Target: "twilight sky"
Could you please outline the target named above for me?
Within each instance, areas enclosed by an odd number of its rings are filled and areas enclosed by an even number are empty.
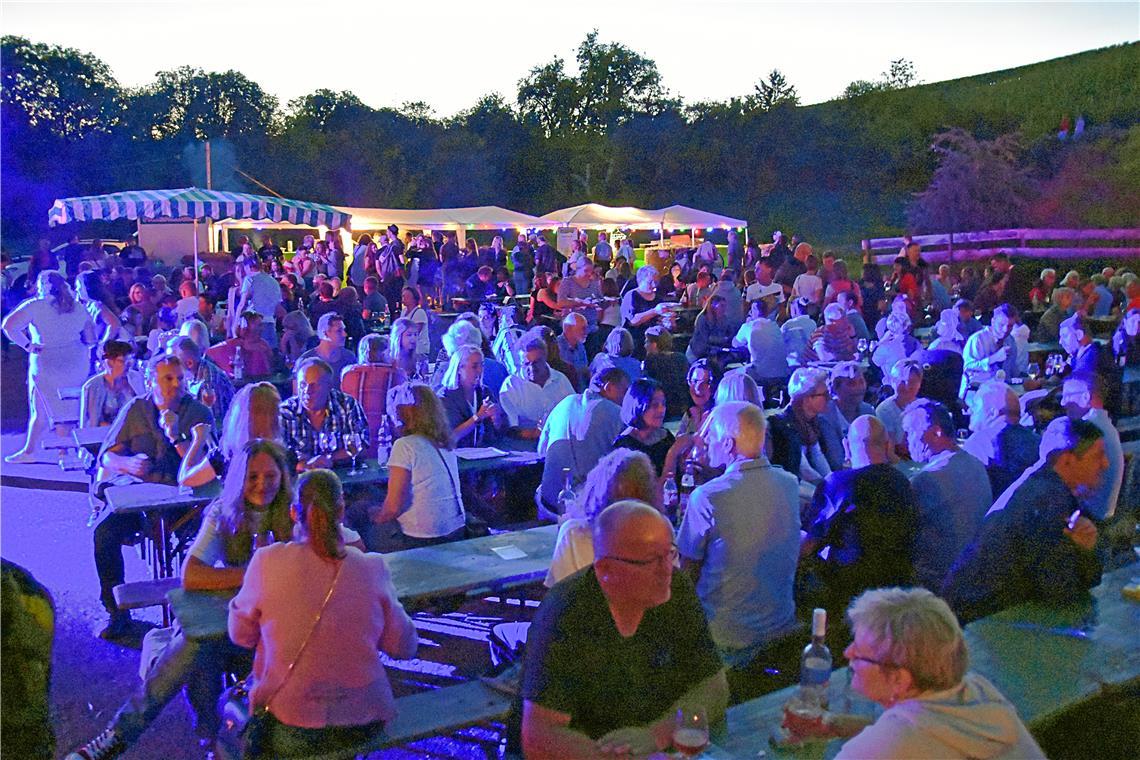
[[[187,65],[218,71],[238,69],[284,102],[319,88],[351,91],[374,108],[424,100],[442,117],[472,106],[482,94],[498,91],[513,102],[518,82],[531,68],[559,55],[572,65],[574,52],[587,32],[598,27],[602,41],[618,40],[657,62],[667,88],[689,103],[746,94],[772,67],[781,69],[807,104],[832,99],[855,79],[877,79],[894,57],[914,60],[921,81],[933,82],[1045,60],[1140,38],[1140,2],[820,2],[774,3],[745,0],[473,1],[411,0],[352,2],[345,0],[175,0],[58,2],[53,0],[0,0],[0,27],[3,33],[92,52],[107,62],[122,85],[137,86],[150,81],[156,71]]]

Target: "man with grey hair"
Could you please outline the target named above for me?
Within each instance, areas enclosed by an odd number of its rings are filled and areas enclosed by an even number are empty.
[[[956,440],[956,428],[950,412],[942,405],[929,399],[917,399],[904,410],[902,423],[911,458],[925,467],[910,478],[917,502],[919,523],[914,553],[917,581],[933,591],[939,590],[951,564],[973,538],[987,510],[992,506],[993,498],[986,468],[980,461],[959,447]]]
[[[345,348],[347,334],[343,317],[335,312],[327,312],[319,318],[316,332],[319,342],[317,346],[301,354],[298,358],[298,363],[310,358],[318,358],[324,360],[332,369],[335,386],[339,387],[340,378],[344,368],[356,363],[356,356]]]
[[[725,467],[725,473],[694,489],[679,532],[677,545],[685,567],[693,576],[715,642],[729,666],[745,666],[762,648],[796,630],[794,587],[800,532],[798,485],[796,477],[772,465],[763,454],[766,424],[761,408],[739,400],[714,407],[704,435],[711,467]]]
[[[584,387],[588,378],[588,359],[585,344],[589,328],[589,322],[583,315],[577,312],[571,312],[562,319],[562,332],[556,339],[561,359],[575,370],[575,377],[570,378],[576,390]]]
[[[979,388],[972,398],[969,423],[971,434],[961,447],[981,462],[986,467],[992,494],[999,495],[1029,467],[1037,461],[1040,438],[1032,429],[1020,425],[1020,401],[1011,387],[1001,381],[988,381]]]
[[[1061,404],[1070,419],[1089,421],[1103,433],[1108,467],[1101,481],[1081,498],[1089,516],[1098,521],[1109,520],[1114,514],[1122,486],[1124,471],[1124,455],[1120,436],[1104,407],[1104,378],[1099,376],[1073,375],[1065,379],[1062,388]]]
[[[564,398],[574,394],[574,389],[569,379],[562,373],[550,367],[547,361],[547,351],[545,342],[540,332],[531,329],[519,339],[520,368],[517,374],[513,374],[504,381],[499,396],[500,405],[508,419],[512,434],[525,440],[534,440],[538,438],[543,422],[552,409]]]
[[[1049,306],[1040,317],[1034,333],[1034,341],[1047,343],[1059,341],[1060,324],[1073,315],[1073,306],[1076,296],[1076,291],[1067,287],[1058,287],[1052,291]]]
[[[768,388],[785,385],[791,371],[788,363],[786,347],[781,329],[775,321],[762,317],[745,322],[740,328],[732,342],[735,347],[747,347],[750,359],[744,370],[761,388],[765,388],[766,397],[773,397]]]
[[[890,463],[892,444],[884,426],[876,416],[866,414],[851,422],[847,437],[851,468],[833,472],[818,486],[807,514],[805,535],[801,548],[801,601],[823,607],[834,613],[841,613],[853,596],[867,589],[883,586],[908,586],[914,583],[913,545],[917,529],[918,515],[913,489],[905,476]]]
[[[1103,434],[1093,423],[1061,416],[1049,424],[1042,439],[1040,462],[1015,481],[990,509],[973,541],[954,562],[941,592],[964,623],[1023,602],[1036,600],[1066,602],[1076,599],[1100,581],[1102,565],[1095,551],[1097,528],[1083,513],[1079,498],[1096,488],[1108,467]]]
[[[582,393],[568,396],[560,401],[549,414],[539,436],[537,453],[545,458],[540,496],[546,508],[555,514],[561,514],[563,505],[558,505],[558,495],[564,484],[564,470],[569,470],[573,485],[581,484],[597,461],[612,449],[613,441],[620,436],[625,426],[621,419],[621,404],[630,384],[628,376],[619,368],[604,365],[593,377],[587,390]]]
[[[213,430],[216,436],[221,436],[223,420],[236,392],[234,385],[222,369],[205,355],[203,348],[190,337],[185,334],[171,339],[168,345],[168,353],[177,356],[182,363],[188,391],[190,395],[211,410],[214,418]]]
[[[637,501],[620,501],[606,508],[594,521],[594,564],[558,582],[545,596],[529,632],[521,695],[523,700],[522,743],[526,757],[571,758],[616,755],[646,756],[670,747],[677,708],[682,705],[702,707],[712,725],[722,718],[729,698],[726,677],[694,590],[685,573],[674,573],[677,552],[670,523],[653,507]]]

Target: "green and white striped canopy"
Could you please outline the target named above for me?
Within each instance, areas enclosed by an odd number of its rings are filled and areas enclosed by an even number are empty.
[[[57,199],[49,212],[49,226],[96,220],[175,218],[196,219],[242,219],[284,222],[312,227],[349,228],[351,215],[328,205],[241,193],[192,188],[128,191],[103,195]]]

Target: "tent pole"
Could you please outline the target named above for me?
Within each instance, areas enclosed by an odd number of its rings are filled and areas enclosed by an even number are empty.
[[[198,227],[198,221],[196,218],[193,223],[194,247],[194,267],[195,285],[196,289],[200,288],[199,277],[199,250]]]

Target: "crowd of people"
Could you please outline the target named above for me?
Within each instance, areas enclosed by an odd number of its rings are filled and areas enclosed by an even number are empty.
[[[254,668],[254,700],[271,714],[270,757],[350,744],[392,718],[392,694],[375,650],[411,657],[416,638],[377,553],[463,539],[469,531],[456,447],[528,448],[543,457],[538,515],[561,522],[546,593],[526,645],[521,746],[533,757],[579,757],[606,750],[644,754],[666,748],[676,704],[702,703],[713,720],[746,691],[739,680],[803,633],[804,613],[818,606],[831,612],[831,635],[855,672],[854,688],[896,712],[902,704],[971,699],[997,707],[1003,698],[982,677],[966,672],[960,624],[1029,599],[1068,600],[1097,584],[1111,551],[1102,534],[1122,504],[1123,451],[1116,428],[1122,368],[1140,365],[1140,278],[1127,271],[1035,275],[997,252],[985,267],[928,264],[909,240],[888,272],[866,262],[857,281],[838,257],[776,232],[772,245],[745,245],[731,232],[725,258],[711,243],[678,252],[662,269],[637,265],[629,240],[578,237],[565,255],[536,234],[460,247],[454,235],[400,235],[394,225],[378,240],[364,234],[347,256],[336,235],[306,241],[288,260],[270,238],[239,241],[232,267],[160,268],[135,246],[119,255],[68,253],[61,272],[46,246],[33,258],[32,292],[3,319],[5,337],[29,352],[29,427],[25,446],[6,461],[38,461],[47,428],[68,423],[64,389],[79,389],[79,426],[108,428],[92,472],[92,509],[101,513],[107,487],[149,482],[197,487],[217,479],[223,495],[207,509],[182,571],[187,589],[240,589],[230,611],[230,639],[209,647],[179,637],[105,731],[75,756],[112,757],[133,741],[181,687],[188,684],[203,738],[216,733],[215,701],[222,671]],[[94,528],[94,553],[111,640],[131,636],[137,627],[112,592],[124,579],[122,547],[138,538],[141,517],[110,512]],[[851,756],[888,747],[911,756],[947,756],[931,735],[886,721],[886,717],[847,745]],[[387,463],[387,489],[345,494],[335,472],[364,458]],[[1027,351],[1030,341],[1059,342],[1057,376],[1041,379]],[[1041,752],[1007,710],[1009,751]],[[890,621],[914,609],[931,629],[901,631]],[[1107,345],[1095,340],[1090,319],[1119,318]],[[320,672],[321,706],[311,704]]]

